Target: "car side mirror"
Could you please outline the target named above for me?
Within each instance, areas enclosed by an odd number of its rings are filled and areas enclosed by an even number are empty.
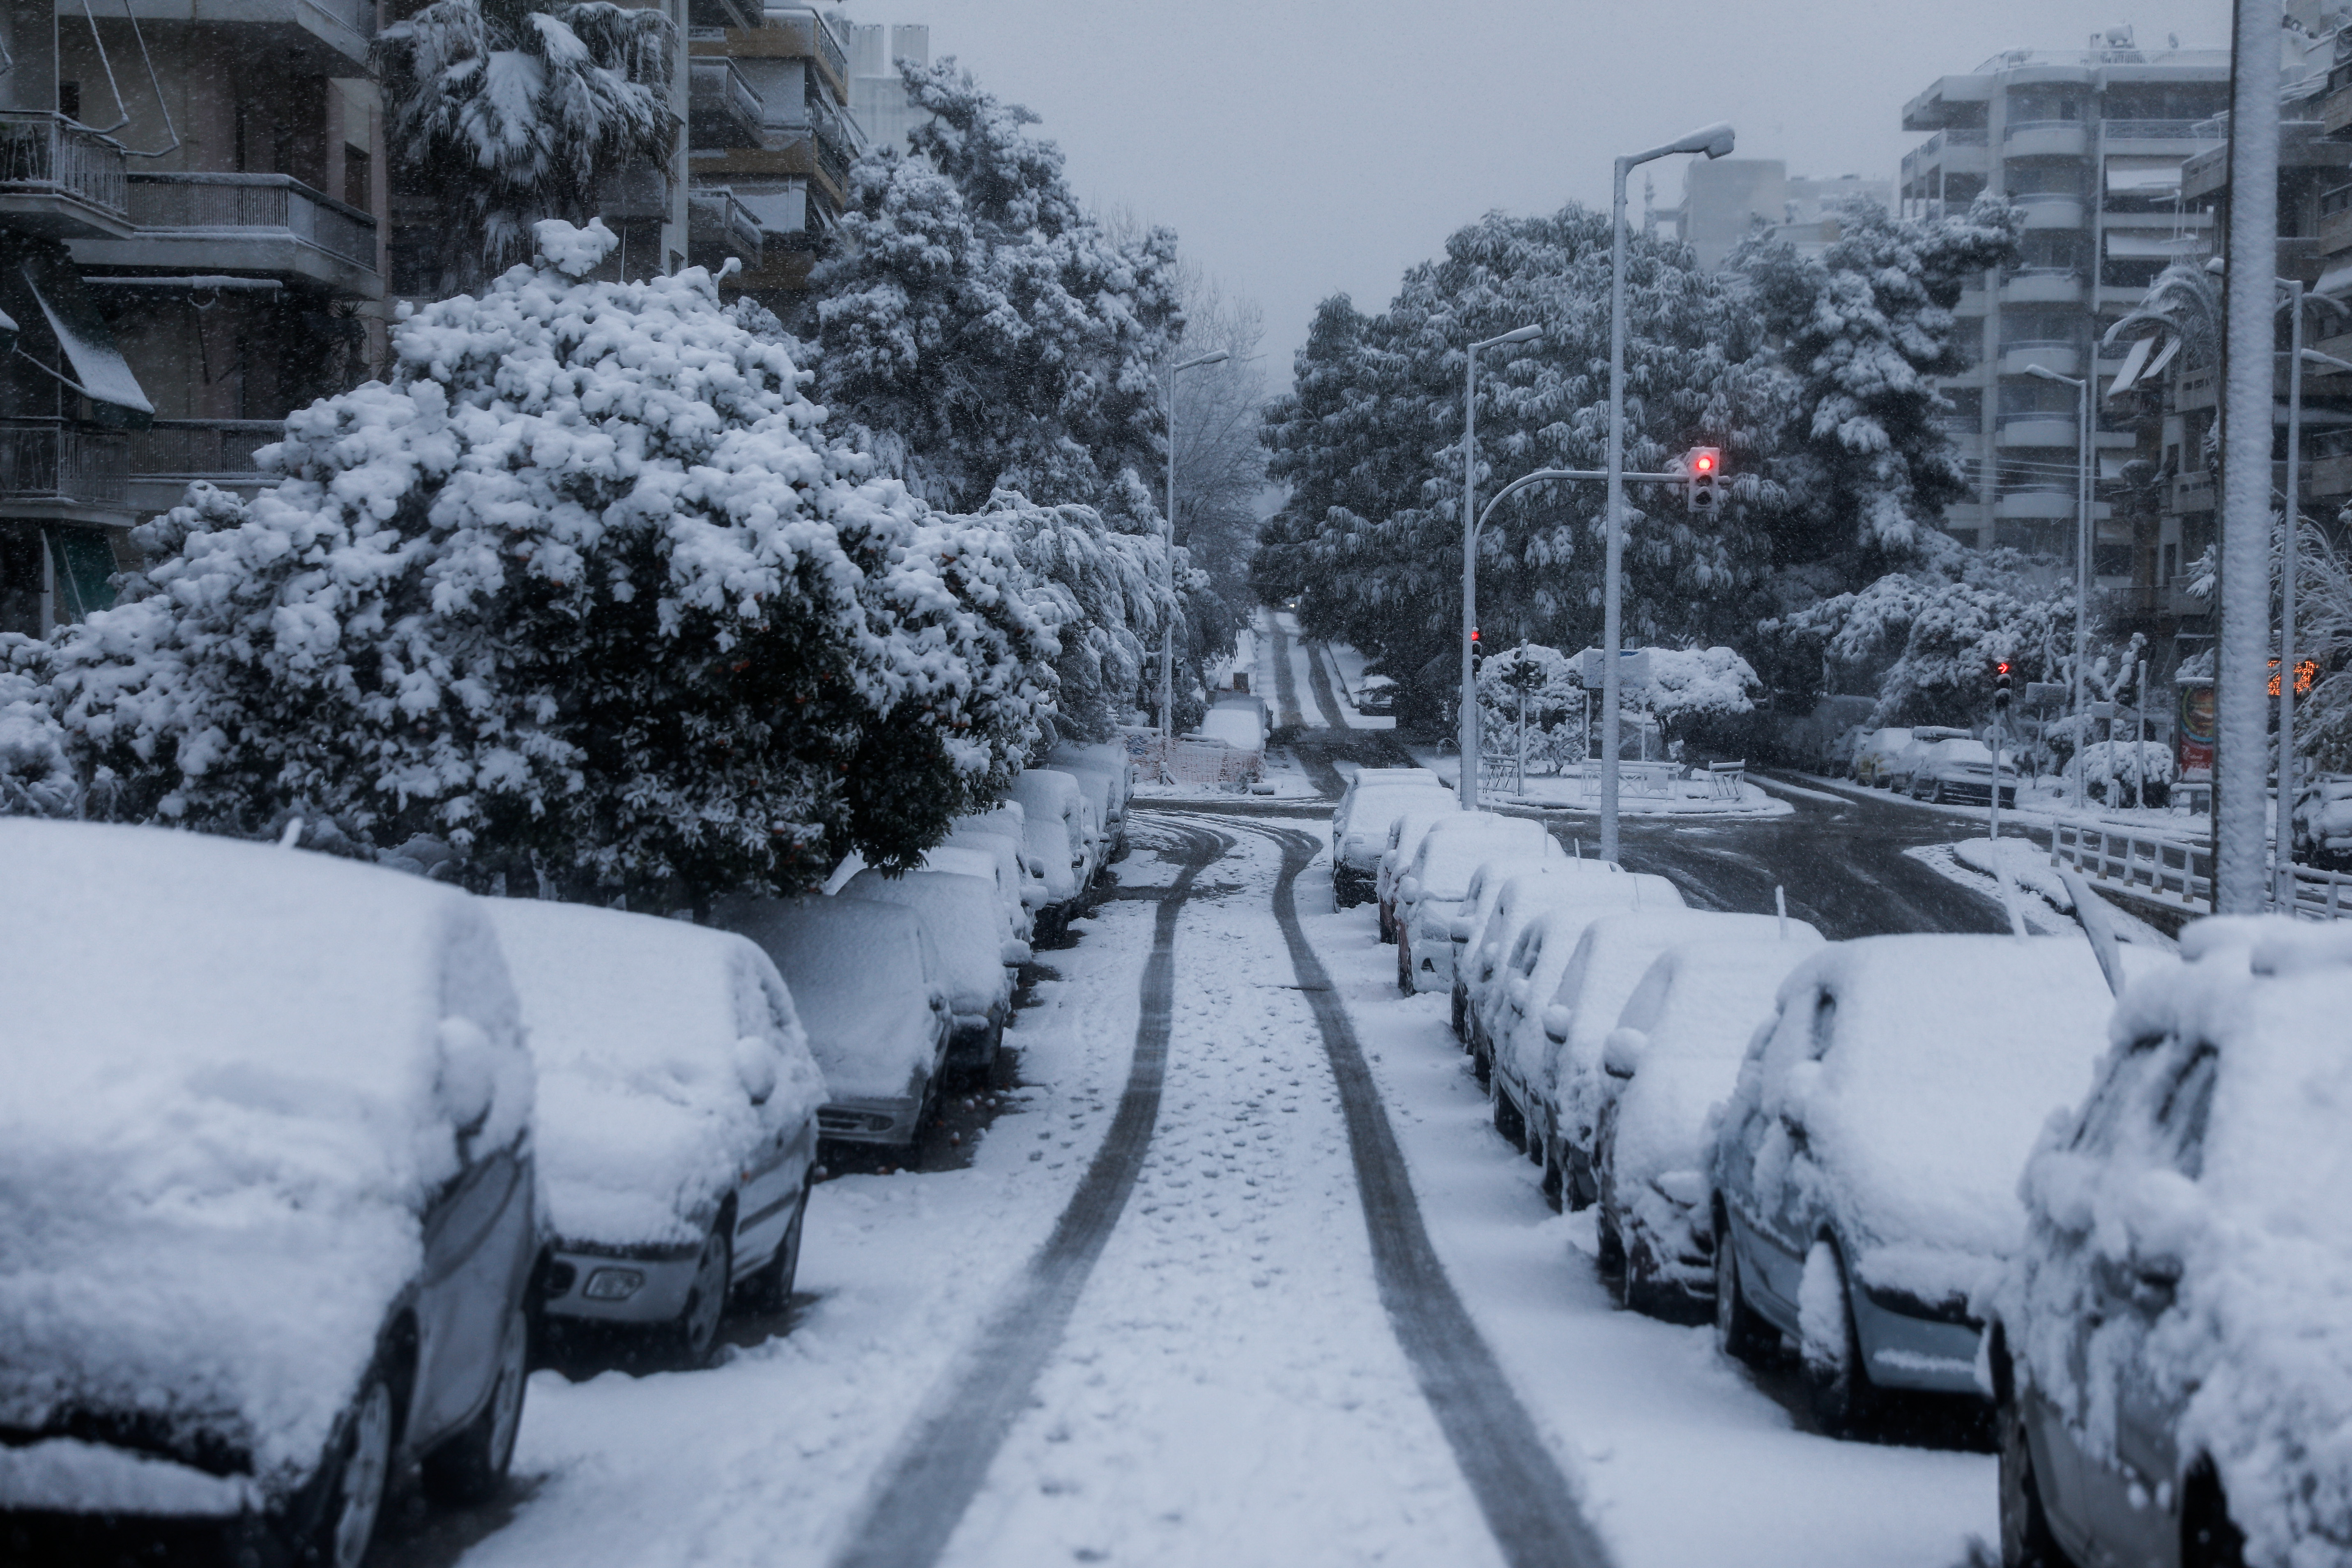
[[[1641,1058],[1648,1045],[1646,1035],[1639,1029],[1621,1026],[1611,1031],[1604,1042],[1602,1065],[1607,1076],[1621,1079],[1630,1079],[1634,1077]]]
[[[472,1019],[451,1016],[441,1022],[438,1030],[440,1058],[436,1097],[461,1139],[471,1139],[486,1125],[496,1098],[496,1068],[492,1058],[493,1047],[487,1034]]]
[[[1573,1010],[1567,1005],[1556,1003],[1545,1007],[1542,1016],[1542,1026],[1548,1038],[1557,1044],[1566,1044],[1573,1023]]]
[[[734,1067],[740,1082],[751,1103],[755,1106],[764,1105],[773,1094],[778,1083],[776,1055],[767,1040],[756,1036],[743,1036],[736,1041],[732,1050]]]

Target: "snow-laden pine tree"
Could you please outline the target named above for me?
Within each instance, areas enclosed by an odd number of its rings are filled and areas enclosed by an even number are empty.
[[[1157,228],[1121,246],[1067,190],[1059,148],[1024,131],[1036,116],[994,99],[947,58],[927,70],[903,67],[915,102],[931,117],[912,134],[915,155],[878,147],[855,165],[838,252],[813,274],[818,398],[877,437],[877,453],[898,463],[916,492],[947,510],[973,510],[1007,489],[1045,506],[1074,502],[1108,510],[1124,476],[1160,473],[1163,424],[1152,364],[1164,342],[1180,329],[1173,235]]]
[[[1262,536],[1256,579],[1265,595],[1297,599],[1307,630],[1356,643],[1403,674],[1453,649],[1459,627],[1465,357],[1468,343],[1532,323],[1545,330],[1538,343],[1486,352],[1479,370],[1478,450],[1480,505],[1517,476],[1544,467],[1597,469],[1605,464],[1611,237],[1607,216],[1572,205],[1549,217],[1488,216],[1452,235],[1442,258],[1412,269],[1386,312],[1366,321],[1343,299],[1326,302],[1297,364],[1297,391],[1268,406],[1270,474],[1293,487],[1288,504]],[[1728,634],[1738,626],[1744,592],[1769,564],[1760,516],[1781,502],[1763,467],[1784,405],[1784,380],[1769,371],[1751,313],[1680,244],[1636,235],[1630,245],[1626,465],[1658,471],[1695,444],[1725,448],[1729,503],[1717,519],[1693,519],[1674,488],[1630,486],[1625,577],[1626,634],[1632,641],[1669,645]],[[1604,496],[1597,483],[1539,488],[1498,510],[1481,537],[1480,620],[1489,637],[1580,647],[1599,639]]]
[[[47,679],[50,651],[45,643],[16,634],[0,634],[0,816],[69,816],[76,814],[83,795],[66,748],[66,734],[54,711],[53,693]]]
[[[1791,565],[1843,556],[1853,584],[1917,560],[1927,533],[1937,527],[1944,504],[1968,496],[1971,483],[1941,422],[1952,410],[1932,378],[1959,373],[1969,362],[1956,337],[1953,310],[1966,284],[2015,258],[2020,226],[2014,209],[2000,197],[1980,197],[1965,216],[1930,220],[1896,219],[1872,203],[1847,208],[1839,238],[1817,258],[1802,257],[1784,242],[1749,241],[1732,261],[1798,390],[1776,468],[1795,500],[1777,531],[1780,564]]]
[[[126,583],[121,603],[68,632],[56,652],[55,694],[86,763],[124,775],[118,813],[248,834],[289,808],[330,813],[358,839],[386,848],[420,831],[446,839],[479,875],[533,868],[566,889],[703,897],[744,885],[803,889],[853,847],[885,867],[909,864],[957,812],[989,798],[1042,739],[1054,682],[1054,625],[1004,532],[984,521],[938,516],[826,435],[783,350],[739,326],[701,269],[628,284],[585,281],[615,243],[604,228],[544,221],[536,264],[509,270],[482,293],[426,306],[394,325],[393,376],[296,413],[263,466],[284,479],[249,503],[205,486],[139,537],[152,563]]]
[[[677,133],[670,101],[675,29],[663,8],[624,6],[603,0],[436,0],[379,33],[373,50],[386,104],[386,142],[404,189],[428,199],[446,220],[440,226],[441,293],[470,291],[508,266],[530,258],[532,223],[548,217],[583,223],[596,209],[599,183],[633,165],[667,166]]]

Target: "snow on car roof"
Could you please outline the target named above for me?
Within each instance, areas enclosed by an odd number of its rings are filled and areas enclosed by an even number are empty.
[[[9,1014],[0,1049],[8,1086],[0,1111],[0,1425],[39,1430],[59,1408],[142,1411],[250,1454],[263,1486],[280,1488],[309,1470],[374,1351],[384,1311],[423,1265],[418,1216],[460,1166],[460,1102],[489,1108],[473,1147],[504,1146],[529,1125],[532,1083],[512,991],[494,932],[476,902],[451,887],[320,855],[171,830],[0,819],[0,989]]]
[[[783,976],[832,1100],[908,1096],[913,1080],[929,1068],[936,1042],[929,1002],[936,960],[929,958],[920,920],[914,911],[890,902],[835,897],[797,900],[730,899],[715,910],[715,923],[750,937],[769,955]]]
[[[1814,1161],[1864,1233],[1885,1243],[1858,1260],[1858,1270],[1875,1282],[1934,1297],[1953,1289],[1948,1269],[1927,1255],[1958,1251],[1980,1259],[2007,1255],[2022,1229],[2016,1184],[2039,1131],[2053,1111],[2081,1100],[2105,1043],[2112,1000],[2088,945],[2077,936],[2030,939],[1987,935],[1912,934],[1869,937],[1833,944],[1790,975],[1781,989],[1782,1022],[1767,1053],[1766,1112],[1793,1108],[1807,1124]],[[1834,1026],[1818,1076],[1787,1070],[1804,1059],[1817,994],[1833,998]]]
[[[1423,836],[1415,853],[1412,874],[1422,881],[1423,896],[1457,900],[1466,895],[1469,881],[1481,865],[1503,859],[1531,868],[1565,854],[1538,821],[1459,813],[1459,822],[1439,821]]]
[[[844,888],[841,897],[866,899],[899,905],[917,912],[939,952],[952,1009],[961,1016],[981,1015],[1010,1001],[1010,985],[1003,957],[1005,934],[1002,906],[992,882],[944,871],[915,871],[893,878],[870,868],[861,872]]]
[[[825,1098],[825,1087],[784,986],[769,958],[742,935],[655,917],[538,900],[485,900],[512,969],[540,1083],[537,1147],[542,1193],[554,1231],[566,1240],[619,1246],[680,1244],[698,1239],[713,1206],[764,1138],[803,1123]]]

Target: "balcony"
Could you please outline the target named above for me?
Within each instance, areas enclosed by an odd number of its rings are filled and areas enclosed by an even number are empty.
[[[129,503],[139,515],[159,512],[179,503],[189,482],[201,479],[249,496],[277,479],[260,474],[255,458],[259,448],[284,438],[282,420],[158,419],[148,429],[130,435],[126,459]]]
[[[95,429],[61,421],[0,420],[0,502],[12,515],[60,521],[121,524],[128,521],[127,479],[128,435],[123,431]]]
[[[1902,177],[1906,184],[1921,172],[1939,168],[1948,173],[1982,174],[1989,172],[1988,132],[1980,128],[1955,128],[1939,132],[1903,158]]]
[[[134,237],[84,241],[73,246],[75,259],[86,268],[133,267],[196,273],[258,274],[311,281],[347,298],[381,299],[375,221],[368,214],[278,174],[140,173],[127,175],[130,214],[139,226]]]
[[[2110,151],[2175,151],[2178,144],[2192,143],[2200,148],[2214,145],[2222,139],[2218,129],[2211,121],[2108,119],[2100,122],[2101,134]],[[2137,146],[2118,149],[2117,143],[2155,143],[2159,145],[2144,148]]]
[[[765,110],[762,100],[730,58],[702,57],[689,59],[689,124],[692,145],[698,149],[721,149],[759,146]]]
[[[2019,209],[2023,227],[2030,229],[2078,229],[2084,226],[2084,202],[2078,195],[2063,193],[2027,193],[2013,197],[2012,201]]]
[[[2072,453],[2078,445],[2079,421],[2074,416],[2043,412],[2004,415],[2000,417],[1996,436],[1997,445],[2007,447],[2063,448]]]
[[[2087,152],[2087,136],[2084,123],[2079,120],[2016,121],[2004,128],[2001,154],[2006,158],[2038,157],[2082,157]]]
[[[688,33],[689,56],[747,58],[804,58],[813,61],[818,77],[836,102],[846,102],[849,95],[847,46],[821,15],[811,8],[767,9],[766,26],[750,28],[695,26]]]
[[[376,9],[373,0],[110,0],[103,14],[117,19],[128,13],[141,23],[196,24],[237,29],[237,43],[244,47],[293,57],[298,64],[320,66],[331,76],[361,75],[318,56],[329,49],[352,65],[366,67],[376,27]],[[85,25],[83,0],[58,0],[57,12],[61,26]]]
[[[2004,275],[1999,298],[2003,305],[2081,302],[2084,288],[2083,274],[2074,268],[2022,268]]]
[[[0,222],[12,229],[56,239],[128,236],[132,231],[122,149],[111,140],[72,124],[58,114],[13,110],[0,111]]]
[[[2073,340],[2021,341],[2003,344],[1998,373],[2005,377],[2029,374],[2030,367],[2039,366],[2058,374],[2072,376],[2079,375],[2082,355],[2079,346]]]
[[[670,211],[670,181],[665,169],[651,163],[638,163],[624,169],[600,182],[595,199],[596,213],[609,222],[667,220]]]
[[[691,155],[690,167],[697,185],[756,185],[800,180],[812,182],[830,210],[837,212],[845,204],[850,159],[844,156],[837,143],[811,128],[800,131],[771,125],[761,147]]]
[[[763,232],[756,214],[729,188],[722,187],[696,187],[688,192],[688,263],[708,268],[716,276],[730,257],[740,261],[743,274],[758,274],[762,268]]]
[[[2078,497],[2074,484],[2034,481],[2003,486],[1995,502],[1994,514],[1998,520],[2018,521],[2062,521],[2073,523],[2078,517]],[[2094,523],[2109,519],[2113,509],[2107,503],[2095,502],[2093,510]]]
[[[2172,485],[2169,510],[2179,513],[2211,511],[2216,506],[2216,493],[2213,470],[2207,469],[2178,475]]]

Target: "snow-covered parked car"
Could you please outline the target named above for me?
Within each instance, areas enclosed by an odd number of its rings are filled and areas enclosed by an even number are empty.
[[[978,878],[937,871],[914,871],[893,877],[871,868],[860,872],[836,895],[843,899],[865,899],[899,905],[915,912],[937,953],[952,1017],[950,1067],[982,1070],[994,1061],[1011,1005],[1013,973],[1027,952],[1005,933],[994,888]]]
[[[2283,1567],[2352,1562],[2352,1139],[2347,1139],[2345,1092],[2352,1069],[2352,929],[2266,918],[2200,921],[2181,933],[2183,963],[2134,977],[2116,1003],[2095,1085],[2078,1111],[2051,1123],[2025,1171],[2026,1237],[1991,1302],[1994,1323],[1988,1360],[1999,1412],[2003,1562]]]
[[[1009,864],[1028,917],[1018,932],[1024,941],[1037,941],[1034,927],[1041,912],[1048,903],[1044,858],[1031,850],[1026,844],[1025,813],[1017,803],[999,802],[992,810],[954,818],[942,847],[977,847]]]
[[[1378,859],[1374,881],[1378,934],[1381,942],[1395,942],[1399,936],[1394,922],[1394,904],[1398,884],[1424,836],[1435,826],[1463,817],[1459,801],[1449,793],[1442,796],[1416,794],[1402,805],[1389,823],[1386,842]]]
[[[1452,1026],[1457,1038],[1468,1044],[1468,966],[1490,921],[1504,903],[1506,891],[1520,877],[1539,878],[1555,873],[1566,876],[1623,873],[1614,862],[1572,858],[1547,858],[1542,863],[1522,869],[1502,860],[1484,862],[1473,874],[1450,931],[1452,951],[1450,993]]]
[[[1534,974],[1538,955],[1520,947],[1532,921],[1554,910],[1576,919],[1551,928],[1536,944],[1548,945],[1556,934],[1562,942],[1546,984],[1554,984],[1585,924],[1610,913],[1644,909],[1669,910],[1685,907],[1680,893],[1670,880],[1655,874],[1618,872],[1608,876],[1566,871],[1555,861],[1541,874],[1510,879],[1469,955],[1467,977],[1463,979],[1465,1038],[1482,1081],[1489,1076],[1499,1042],[1515,1027],[1520,1014],[1509,979]]]
[[[1066,923],[1091,882],[1095,866],[1095,836],[1084,794],[1074,777],[1057,770],[1030,769],[1016,776],[1008,791],[1008,798],[1024,810],[1024,846],[1040,863],[1046,889],[1045,911],[1050,924],[1057,928]]]
[[[1852,775],[1857,783],[1880,787],[1889,787],[1893,765],[1899,753],[1912,742],[1912,731],[1908,727],[1881,727],[1870,731],[1858,742],[1853,754]]]
[[[1908,793],[1915,798],[1941,803],[1947,800],[1989,802],[1993,786],[1994,757],[1987,742],[1969,738],[1947,738],[1926,743],[1909,760]],[[2000,762],[2000,781],[2002,806],[2014,805],[2020,774],[2010,760],[2013,752],[2005,754]]]
[[[961,843],[950,840],[926,852],[917,870],[974,878],[988,886],[997,903],[1003,963],[1014,967],[1031,958],[1029,939],[1034,931],[1034,919],[1023,895],[1023,879],[1015,852],[1007,840],[993,839],[987,843],[968,839]]]
[[[1360,769],[1350,781],[1333,812],[1331,834],[1335,907],[1347,908],[1364,901],[1373,891],[1379,860],[1387,846],[1390,826],[1415,793],[1453,805],[1454,795],[1434,773],[1420,768]]]
[[[943,1085],[952,1026],[941,962],[916,911],[893,903],[837,896],[791,900],[739,897],[720,901],[714,911],[715,923],[749,937],[767,953],[785,980],[811,1050],[824,1078],[828,1097],[816,1114],[822,1140],[907,1147],[920,1139]]]
[[[1465,913],[1473,877],[1486,865],[1506,871],[1534,871],[1550,861],[1567,859],[1567,852],[1538,821],[1484,813],[1458,813],[1431,825],[1396,885],[1392,920],[1398,932],[1398,983],[1403,994],[1452,988],[1454,951],[1452,934],[1456,917]]]
[[[2321,869],[2352,872],[2352,774],[2321,774],[2299,791],[2294,816],[2294,847],[2295,858]]]
[[[816,1111],[826,1092],[784,983],[767,956],[743,936],[656,917],[536,900],[485,900],[513,973],[539,1081],[535,1131],[543,1205],[551,1232],[537,1310],[557,1333],[609,1329],[648,1338],[687,1367],[708,1361],[731,1295],[740,1291],[755,1310],[780,1310],[791,1295],[817,1142]]]
[[[1759,1025],[1773,1016],[1778,987],[1792,969],[1822,946],[1819,936],[1792,929],[1789,939],[1706,940],[1672,947],[1652,963],[1603,1044],[1602,1068],[1620,1087],[1601,1106],[1592,1161],[1599,1194],[1599,1233],[1603,1261],[1621,1268],[1624,1302],[1635,1310],[1680,1321],[1705,1321],[1713,1300],[1712,1232],[1706,1208],[1710,1111],[1730,1096],[1748,1044]]]
[[[1076,777],[1094,798],[1107,846],[1103,860],[1113,860],[1125,851],[1128,811],[1133,790],[1134,764],[1125,746],[1118,743],[1082,743],[1066,742],[1053,747],[1046,759],[1048,765]]]
[[[391,1480],[416,1463],[431,1498],[478,1502],[499,1487],[510,1459],[528,1371],[526,1296],[536,1254],[531,1066],[498,938],[478,902],[447,885],[319,855],[157,828],[0,820],[0,986],[9,1018],[0,1044],[0,1541],[72,1533],[95,1514],[133,1531],[166,1521],[229,1536],[232,1553],[356,1567],[366,1552]]]
[[[1717,1341],[1730,1355],[1756,1361],[1787,1335],[1800,1343],[1818,1418],[1833,1434],[1868,1426],[1884,1390],[1980,1394],[1976,1371],[1981,1324],[1970,1301],[1996,1282],[2025,1231],[2018,1181],[2045,1120],[2083,1099],[2103,1045],[2111,996],[2089,946],[2080,939],[1915,933],[1834,943],[1784,981],[1773,1021],[1750,1042],[1709,1158]]]
[[[1528,1152],[1546,1167],[1546,1187],[1575,1210],[1589,1206],[1599,1196],[1591,1158],[1600,1116],[1619,1081],[1603,1071],[1603,1048],[1625,1005],[1655,959],[1667,949],[1686,942],[1780,940],[1819,944],[1820,934],[1806,922],[1775,916],[1677,908],[1654,909],[1608,914],[1588,924],[1539,1015],[1539,1028],[1522,1031],[1524,1040],[1541,1035],[1541,1063],[1524,1051],[1517,1060],[1530,1078],[1508,1084],[1528,1121]]]
[[[1379,674],[1367,674],[1357,688],[1352,698],[1353,706],[1360,714],[1368,717],[1383,717],[1394,715],[1399,688],[1391,677]]]
[[[1940,742],[1969,740],[1967,730],[1942,726],[1917,726],[1909,731],[1909,739],[1881,764],[1876,782],[1893,790],[1906,794],[1912,793],[1914,779],[1936,746]]]

